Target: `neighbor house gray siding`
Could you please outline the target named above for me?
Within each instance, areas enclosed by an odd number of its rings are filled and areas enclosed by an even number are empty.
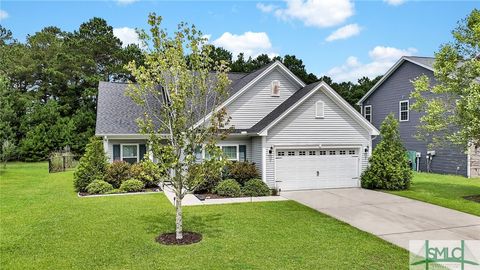
[[[279,70],[279,68],[276,68],[262,78],[226,107],[228,114],[231,118],[230,125],[233,126],[237,129],[245,129],[250,128],[283,102],[301,87],[298,84],[293,82],[284,75],[284,72]],[[271,96],[271,83],[275,80],[280,81],[280,96]]]
[[[410,62],[406,61],[397,68],[362,104],[362,112],[365,112],[365,106],[372,105],[372,124],[379,129],[382,122],[389,113],[394,113],[396,119],[399,119],[399,102],[403,100],[409,100],[411,105],[415,101],[410,98],[410,94],[414,89],[411,81],[422,75],[427,75],[430,79],[433,85],[435,82],[433,72]],[[462,150],[457,147],[451,145],[441,148],[433,148],[436,152],[431,164],[431,171],[437,173],[456,174],[467,175],[467,156]],[[418,140],[414,137],[417,132],[417,127],[421,124],[419,120],[423,113],[421,113],[410,109],[409,121],[403,122],[399,122],[400,135],[403,143],[407,150],[421,152],[420,165],[420,171],[426,171],[426,155],[428,142],[422,140]],[[373,147],[380,141],[380,136],[373,141]]]
[[[368,131],[363,127],[329,97],[320,90],[319,90],[291,112],[284,118],[269,130],[266,140],[265,151],[272,147],[277,148],[282,146],[305,145],[326,145],[342,147],[348,145],[356,145],[361,155],[359,167],[362,171],[367,165],[368,156],[364,157],[363,155],[365,147],[370,146],[370,136]],[[266,164],[266,181],[272,188],[275,184],[275,155],[267,153]],[[315,118],[315,103],[320,100],[324,102],[324,118]]]

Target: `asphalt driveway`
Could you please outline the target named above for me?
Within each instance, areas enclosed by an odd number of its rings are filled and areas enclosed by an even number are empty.
[[[281,196],[298,202],[349,224],[353,226],[382,238],[408,250],[408,240],[436,240],[480,240],[480,217],[450,209],[398,196],[380,192],[358,188],[350,188],[348,189],[334,189],[303,191],[290,191],[282,192]]]

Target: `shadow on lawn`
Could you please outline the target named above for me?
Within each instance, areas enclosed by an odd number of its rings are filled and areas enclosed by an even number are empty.
[[[209,235],[210,238],[217,238],[223,233],[222,226],[220,226],[220,222],[222,219],[223,215],[218,213],[205,214],[201,215],[188,213],[184,213],[183,228],[184,231],[188,231],[200,233],[204,235]],[[175,231],[175,215],[173,214],[160,213],[157,215],[144,215],[139,218],[146,224],[145,230],[149,233],[157,234]]]

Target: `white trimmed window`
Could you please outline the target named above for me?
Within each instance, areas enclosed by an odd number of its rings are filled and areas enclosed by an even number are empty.
[[[236,145],[232,146],[221,146],[222,150],[224,154],[227,158],[229,160],[233,160],[237,161],[238,159],[238,146]]]
[[[353,150],[349,150],[349,155],[355,155],[355,152],[357,151]]]
[[[340,150],[339,153],[341,155],[346,155],[346,150]]]
[[[283,151],[278,151],[277,154],[277,156],[285,156],[285,152]]]
[[[122,160],[130,163],[134,163],[139,161],[139,148],[138,144],[122,144],[121,147],[121,158]]]
[[[309,155],[316,155],[316,151],[314,150],[310,150],[309,153]]]
[[[404,100],[399,102],[399,120],[400,122],[409,121],[409,100]]]
[[[288,156],[295,156],[295,151],[289,151],[287,152]]]
[[[300,150],[299,153],[300,156],[305,156],[306,155],[306,151],[304,150]]]
[[[336,151],[334,150],[330,150],[329,153],[329,155],[336,155]]]
[[[364,117],[368,120],[366,121],[372,122],[372,106],[370,105],[368,105],[364,107]]]
[[[280,81],[278,80],[273,80],[271,84],[271,96],[275,96],[276,97],[280,96]]]
[[[319,153],[319,155],[326,155],[326,151],[324,150],[320,150]]]
[[[324,102],[322,101],[317,101],[315,104],[315,114],[316,118],[323,118],[324,116]]]

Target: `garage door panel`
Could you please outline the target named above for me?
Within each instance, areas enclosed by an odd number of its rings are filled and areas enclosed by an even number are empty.
[[[283,190],[319,189],[326,188],[354,187],[358,186],[358,165],[359,159],[358,155],[329,155],[279,156],[277,154],[275,170],[276,174],[277,186]],[[296,155],[299,152],[295,151]]]

